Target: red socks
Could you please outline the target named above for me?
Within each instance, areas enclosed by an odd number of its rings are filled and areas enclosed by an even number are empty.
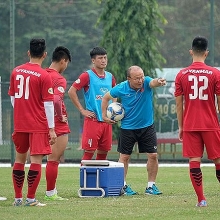
[[[32,199],[36,198],[35,197],[36,191],[40,181],[41,175],[41,164],[36,164],[32,163],[30,166],[27,179],[28,183],[28,191],[27,198]]]
[[[195,161],[191,161],[189,164],[190,172],[190,178],[193,186],[198,198],[198,202],[201,202],[201,200],[206,200],[204,195],[203,192],[203,181],[202,174],[200,166],[200,162]]]
[[[54,190],[56,186],[56,182],[58,174],[58,170],[59,162],[55,161],[47,161],[46,170],[46,177],[47,187],[47,191],[49,191]]]
[[[22,198],[22,190],[25,177],[25,173],[24,168],[25,165],[20,163],[14,163],[12,174],[12,178],[14,187],[15,194],[15,198]]]
[[[97,154],[96,156],[96,160],[106,160],[107,156],[107,154]]]
[[[94,154],[94,152],[91,152],[85,151],[83,155],[82,160],[91,160]]]
[[[220,183],[220,164],[215,164],[216,172],[216,177]]]

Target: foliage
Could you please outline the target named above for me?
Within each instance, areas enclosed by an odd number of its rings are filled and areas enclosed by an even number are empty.
[[[102,39],[102,45],[108,49],[109,61],[108,69],[117,75],[118,82],[125,79],[125,71],[129,66],[134,64],[142,66],[147,74],[152,75],[155,67],[180,67],[187,66],[191,61],[188,51],[190,49],[192,39],[197,35],[203,35],[207,37],[211,44],[211,32],[214,31],[215,40],[214,44],[215,66],[220,66],[219,52],[220,42],[217,38],[219,34],[220,12],[220,1],[214,1],[214,30],[211,31],[211,20],[210,3],[213,1],[201,0],[184,0],[180,1],[174,0],[85,0],[50,0],[46,1],[42,0],[34,0],[30,1],[22,0],[0,0],[0,25],[1,29],[0,34],[1,39],[0,44],[0,57],[1,61],[0,70],[0,74],[4,81],[8,81],[10,73],[10,27],[10,2],[15,1],[15,66],[28,60],[26,52],[28,48],[28,42],[31,37],[45,37],[47,42],[48,57],[43,66],[49,66],[51,54],[55,46],[62,45],[69,47],[72,53],[73,60],[65,74],[68,80],[74,81],[80,73],[89,68],[90,64],[89,50],[93,47],[99,45]],[[155,54],[161,54],[166,60],[165,64],[159,55],[159,57]],[[207,63],[210,64],[210,56],[208,56]],[[96,26],[98,17],[100,25]]]
[[[34,37],[45,38],[47,43],[48,57],[44,63],[45,67],[49,65],[52,52],[55,47],[61,45],[68,47],[71,51],[73,58],[71,63],[65,73],[66,78],[69,80],[75,80],[78,75],[83,71],[89,68],[90,62],[89,51],[100,42],[102,30],[95,27],[96,20],[99,14],[102,9],[100,4],[97,4],[96,0],[88,0],[80,1],[66,0],[62,1],[56,0],[50,0],[46,1],[40,0],[31,1],[21,0],[14,0],[15,4],[15,9],[14,13],[15,19],[15,66],[27,61],[28,59],[26,52],[27,52],[29,45],[29,40]],[[3,81],[9,80],[10,70],[9,60],[10,54],[9,48],[10,44],[10,4],[11,1],[7,0],[3,3],[0,3],[0,22],[1,30],[0,53],[2,64],[0,68],[1,74]]]
[[[133,65],[138,65],[142,67],[145,73],[150,76],[155,77],[155,68],[160,68],[161,63],[165,62],[164,58],[158,53],[159,43],[156,36],[163,33],[162,29],[157,24],[161,22],[164,23],[166,22],[159,10],[156,0],[123,0],[119,1],[115,0],[104,0],[101,2],[105,2],[105,7],[99,19],[99,21],[103,27],[102,45],[107,49],[109,60],[110,60],[108,68],[116,77],[119,82],[126,79],[126,70]]]
[[[159,50],[164,57],[165,57],[167,62],[162,67],[183,67],[188,66],[191,62],[191,58],[189,54],[189,50],[191,46],[192,39],[196,36],[201,35],[207,37],[209,40],[209,50],[211,46],[211,35],[212,31],[214,31],[214,36],[216,40],[214,42],[214,55],[215,53],[214,65],[218,67],[220,66],[220,59],[219,61],[220,54],[219,49],[220,45],[220,41],[218,41],[218,37],[220,33],[219,27],[220,19],[220,1],[214,1],[214,28],[211,32],[211,18],[210,5],[212,1],[202,0],[184,0],[180,1],[172,0],[158,0],[159,9],[163,12],[163,16],[167,19],[168,23],[167,25],[160,24],[160,28],[164,29],[164,36],[159,35],[158,38],[161,43]],[[210,60],[211,56],[209,55],[206,61],[207,64],[211,64]]]
[[[115,0],[103,0],[105,7],[98,21],[103,27],[102,45],[107,49],[109,61],[108,68],[115,76],[118,82],[122,81],[126,79],[126,71],[130,66],[135,65],[141,66],[147,76],[156,77],[156,68],[160,68],[161,63],[165,63],[165,59],[158,53],[159,42],[156,35],[163,33],[163,30],[157,25],[160,23],[166,23],[166,22],[159,10],[156,0],[123,0],[119,1]],[[114,139],[118,136],[119,128],[115,125],[113,128]]]
[[[79,167],[60,167],[57,185],[60,196],[68,198],[68,201],[48,201],[46,207],[12,207],[13,197],[13,192],[11,176],[11,168],[1,168],[1,177],[0,181],[1,191],[1,196],[5,196],[9,199],[5,201],[0,201],[0,207],[1,219],[14,220],[15,218],[24,220],[31,219],[39,219],[43,220],[52,219],[56,220],[60,219],[67,220],[71,219],[84,220],[108,220],[112,219],[129,220],[136,219],[140,220],[144,219],[165,220],[175,219],[182,220],[189,219],[198,220],[207,219],[214,220],[219,218],[219,196],[218,194],[219,184],[215,176],[215,171],[214,167],[202,167],[204,182],[204,188],[208,204],[208,208],[201,208],[195,207],[197,200],[188,175],[188,167],[163,167],[159,168],[159,172],[157,180],[157,185],[163,193],[161,196],[148,196],[144,194],[146,183],[146,169],[143,163],[143,167],[129,167],[127,182],[131,185],[133,189],[139,192],[139,195],[133,196],[112,197],[98,198],[79,198],[77,194],[79,187]],[[36,198],[43,202],[46,187],[45,178],[45,171],[43,168],[42,173],[42,178],[38,190]],[[24,191],[25,198],[27,187],[25,182]]]

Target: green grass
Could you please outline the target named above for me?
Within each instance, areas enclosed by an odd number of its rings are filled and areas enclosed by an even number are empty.
[[[13,197],[13,190],[11,178],[11,168],[0,168],[0,196],[4,196],[9,199],[5,201],[0,201],[0,219],[16,219],[20,220],[33,219],[46,220],[55,219],[78,219],[93,220],[117,219],[121,220],[126,219],[153,219],[151,220],[160,219],[166,220],[174,219],[183,220],[212,219],[219,219],[220,212],[219,207],[219,184],[215,176],[215,171],[214,167],[202,167],[204,182],[204,188],[208,204],[208,207],[204,208],[195,207],[197,200],[189,179],[188,172],[188,168],[170,168],[160,167],[156,184],[163,193],[161,196],[148,196],[143,194],[146,186],[146,169],[142,168],[130,167],[127,180],[134,190],[138,191],[140,195],[134,196],[109,197],[99,198],[79,198],[77,192],[79,188],[79,168],[68,168],[60,167],[57,185],[60,196],[69,198],[69,201],[58,201],[48,202],[46,207],[12,207]],[[44,173],[45,169],[43,167],[42,179],[37,192],[37,199],[43,202],[45,187],[45,177]],[[24,187],[24,196],[26,193],[26,184]]]

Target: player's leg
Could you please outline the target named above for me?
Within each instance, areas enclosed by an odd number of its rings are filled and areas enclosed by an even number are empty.
[[[57,141],[54,145],[50,146],[52,147],[52,154],[48,155],[47,159],[46,172],[46,176],[47,188],[45,198],[45,200],[67,200],[57,195],[56,182],[58,174],[58,168],[60,160],[60,158],[63,154],[66,148],[68,141],[68,134],[66,134],[57,137]]]
[[[106,123],[99,123],[99,128],[100,138],[98,144],[97,151],[96,160],[106,160],[107,158],[107,153],[111,150],[112,142],[112,125],[110,125]]]
[[[158,171],[158,166],[157,147],[157,143],[156,130],[154,124],[153,125],[140,129],[139,130],[136,134],[138,140],[138,144],[139,152],[142,153],[147,153],[147,167],[146,165],[148,179],[147,186],[145,192],[145,194],[152,195],[159,195],[163,193],[157,188],[157,187],[155,183]]]
[[[98,143],[98,138],[99,138],[97,134],[100,122],[97,121],[89,118],[85,118],[84,122],[82,138],[82,149],[84,150],[84,154],[83,155],[82,160],[90,160],[92,159],[94,154],[97,149]]]
[[[118,163],[119,162],[120,162],[124,164],[124,186],[122,189],[122,194],[128,195],[128,196],[132,195],[136,195],[137,193],[136,191],[132,190],[130,186],[126,184],[126,177],[127,175],[130,158],[130,156],[132,153],[133,148],[136,141],[134,131],[132,130],[124,129],[120,129],[120,134],[118,142],[118,149],[117,149],[120,154]]]
[[[183,132],[183,153],[184,157],[188,157],[189,159],[189,173],[191,182],[195,192],[197,196],[197,200],[198,200],[197,206],[206,206],[206,199],[204,195],[203,186],[203,177],[201,167],[201,160],[204,150],[204,143],[202,137],[202,132]]]
[[[29,134],[27,133],[18,133],[14,132],[12,136],[13,141],[15,145],[16,152],[14,166],[13,164],[12,177],[13,183],[15,196],[15,200],[13,204],[14,206],[18,206],[22,205],[23,197],[22,192],[25,176],[25,164],[29,147]]]
[[[213,160],[214,164],[215,164],[216,176],[217,179],[220,183],[220,143],[220,131],[213,131],[211,132],[203,132],[203,136],[206,148],[206,152],[207,152],[208,159]],[[210,141],[211,140],[213,141]]]
[[[47,155],[52,153],[50,143],[49,145],[49,140],[48,133],[42,133],[44,134],[38,133],[32,133],[34,134],[30,134],[30,156],[31,164],[29,170],[27,179],[28,181],[28,190],[27,195],[26,206],[45,206],[45,204],[41,204],[38,200],[35,199],[36,191],[40,181],[41,177],[41,170],[42,160],[44,155]]]

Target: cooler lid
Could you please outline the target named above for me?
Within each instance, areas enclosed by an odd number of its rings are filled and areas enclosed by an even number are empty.
[[[117,162],[106,160],[82,160],[81,162],[82,166],[103,166],[118,167],[124,167],[123,163]]]

